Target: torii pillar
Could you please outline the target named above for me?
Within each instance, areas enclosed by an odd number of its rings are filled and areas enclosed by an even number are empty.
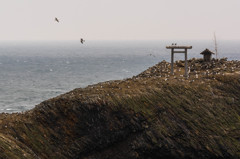
[[[185,55],[185,72],[184,76],[186,77],[188,76],[188,72],[187,68],[188,70],[187,59],[187,49],[192,49],[192,46],[179,46],[174,45],[170,46],[166,46],[167,49],[171,49],[171,72],[172,76],[174,73],[173,69],[174,61],[174,53],[184,53]]]

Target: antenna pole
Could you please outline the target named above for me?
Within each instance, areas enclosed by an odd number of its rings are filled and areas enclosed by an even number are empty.
[[[216,59],[218,59],[218,54],[217,41],[215,31],[214,33],[214,41],[215,47]]]

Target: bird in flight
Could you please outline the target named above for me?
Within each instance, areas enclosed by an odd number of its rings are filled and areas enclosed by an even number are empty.
[[[85,40],[81,38],[80,41],[82,44],[86,41]]]
[[[58,17],[57,19],[55,16],[55,21],[59,23]]]
[[[157,57],[155,55],[151,54],[148,55],[150,56]]]

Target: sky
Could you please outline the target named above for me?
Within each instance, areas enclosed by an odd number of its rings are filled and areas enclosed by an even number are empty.
[[[82,38],[89,40],[180,40],[212,40],[215,31],[217,39],[226,40],[240,40],[240,0],[0,0],[0,41],[20,41],[65,40],[76,40]],[[59,20],[59,23],[53,20],[56,16]]]

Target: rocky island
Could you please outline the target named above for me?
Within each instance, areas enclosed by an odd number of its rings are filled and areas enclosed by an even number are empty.
[[[51,158],[76,159],[149,159],[172,158],[240,158],[240,61],[227,61],[227,59],[213,60],[206,62],[200,59],[192,59],[188,61],[188,77],[183,77],[184,65],[183,61],[177,61],[174,65],[174,75],[170,75],[170,64],[165,61],[159,63],[138,75],[128,79],[104,82],[89,86],[85,88],[79,88],[41,103],[31,110],[21,113],[8,114],[4,113],[0,114],[0,158],[9,159],[17,158],[22,159],[47,159]]]

